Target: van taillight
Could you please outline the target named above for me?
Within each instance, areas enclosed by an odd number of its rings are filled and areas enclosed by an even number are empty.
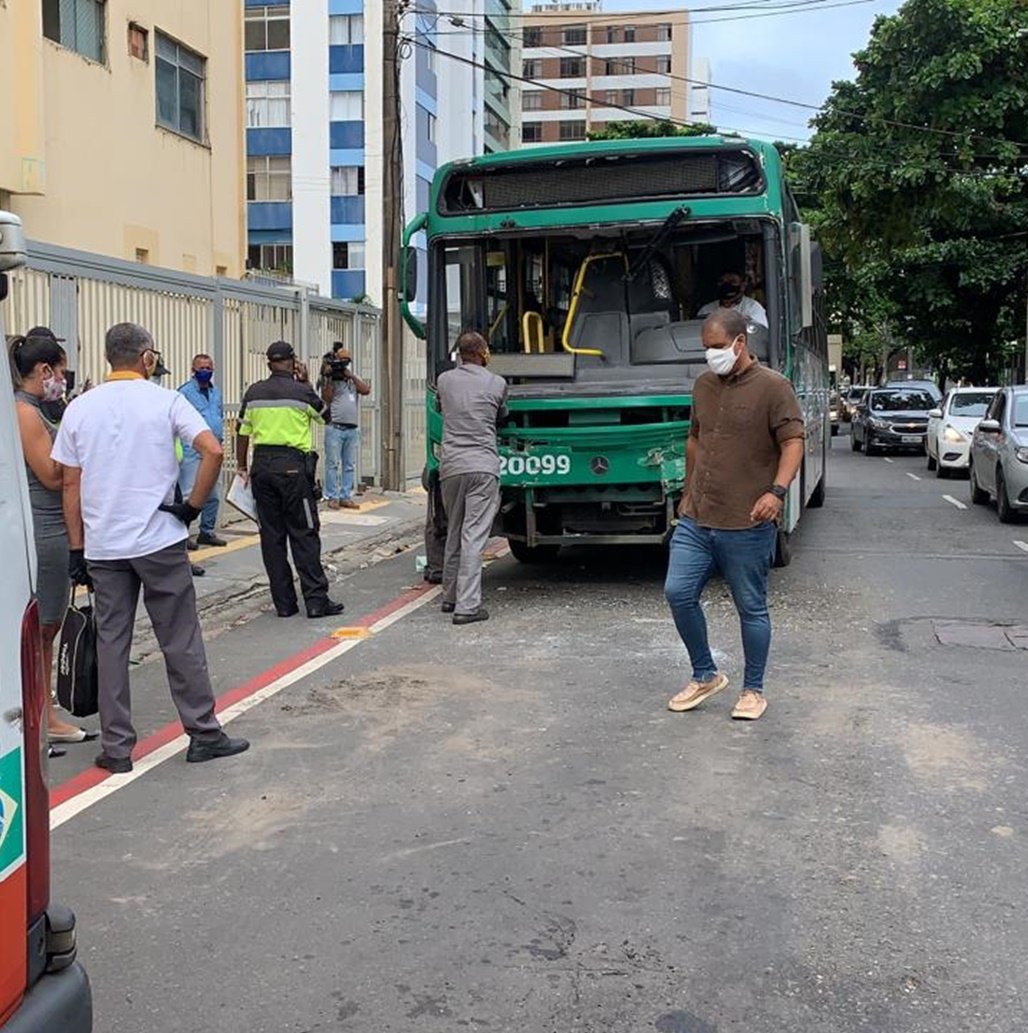
[[[27,895],[28,917],[30,923],[43,913],[49,904],[50,868],[49,799],[47,772],[48,745],[46,723],[46,698],[49,687],[49,673],[43,670],[38,604],[33,600],[26,609],[22,623],[21,654],[25,779],[25,822],[26,826],[28,887]]]

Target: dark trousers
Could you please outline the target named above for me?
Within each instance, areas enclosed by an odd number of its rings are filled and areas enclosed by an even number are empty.
[[[88,561],[89,572],[94,582],[96,611],[101,744],[104,753],[113,757],[129,757],[137,739],[131,718],[129,660],[139,593],[142,586],[144,603],[163,654],[171,693],[186,732],[200,740],[216,740],[222,729],[214,713],[215,703],[198,616],[192,575],[184,541],[146,556],[123,560]]]
[[[287,551],[287,543],[300,580],[301,590],[308,610],[324,608],[328,599],[328,582],[321,563],[320,523],[312,484],[307,473],[303,453],[290,449],[273,450],[259,447],[255,451],[251,469],[251,485],[259,518],[262,555],[276,611],[286,612],[296,607],[297,597]]]
[[[447,533],[447,520],[442,498],[440,482],[438,471],[434,470],[424,479],[427,496],[426,522],[425,527],[426,576],[433,578],[442,578],[443,574]]]

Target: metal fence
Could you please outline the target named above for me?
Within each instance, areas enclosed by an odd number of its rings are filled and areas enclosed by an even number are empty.
[[[207,351],[215,361],[226,410],[226,441],[231,440],[241,398],[247,386],[267,375],[265,350],[273,340],[288,339],[316,375],[321,356],[338,340],[352,350],[355,370],[372,385],[371,395],[361,401],[362,440],[357,475],[366,484],[380,483],[381,409],[376,387],[381,378],[380,312],[372,307],[321,297],[302,286],[283,286],[203,277],[33,242],[27,267],[13,273],[4,315],[9,332],[23,332],[33,325],[47,325],[66,340],[70,366],[79,381],[102,382],[106,369],[102,346],[107,328],[120,321],[136,321],[150,330],[176,387],[190,376],[192,356]],[[405,431],[405,444],[420,474],[425,444]],[[424,390],[424,359],[410,371],[416,375],[410,391]],[[234,459],[227,447],[224,477],[234,473]],[[416,420],[413,402],[404,409]]]

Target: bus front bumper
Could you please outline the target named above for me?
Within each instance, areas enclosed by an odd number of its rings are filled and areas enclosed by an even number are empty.
[[[18,1008],[0,1029],[1,1033],[92,1033],[92,1001],[89,980],[82,966],[77,962],[61,971],[41,976],[26,994]]]

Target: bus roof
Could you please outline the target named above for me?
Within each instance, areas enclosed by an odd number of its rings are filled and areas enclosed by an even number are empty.
[[[734,136],[707,136],[629,139],[552,145],[451,161],[437,169],[431,192],[427,228],[429,236],[440,234],[490,233],[499,231],[635,221],[661,220],[687,200],[692,218],[782,216],[782,161],[773,144]],[[682,166],[703,161],[703,155],[746,155],[760,175],[743,190],[701,188],[692,193],[687,186],[665,189],[658,197],[640,193],[640,176],[605,198],[603,190],[570,191],[561,201],[546,187],[560,176],[579,187],[590,171],[597,171],[596,182],[612,183],[609,172],[620,164],[617,159],[632,157],[648,164],[661,163],[665,172],[678,164],[667,160],[674,154],[682,154]],[[504,188],[496,199],[478,204],[450,204],[446,185],[463,180],[494,183],[509,170],[509,183],[520,185],[521,189]],[[592,167],[599,158],[612,162],[601,171]],[[641,182],[653,182],[648,175]]]

